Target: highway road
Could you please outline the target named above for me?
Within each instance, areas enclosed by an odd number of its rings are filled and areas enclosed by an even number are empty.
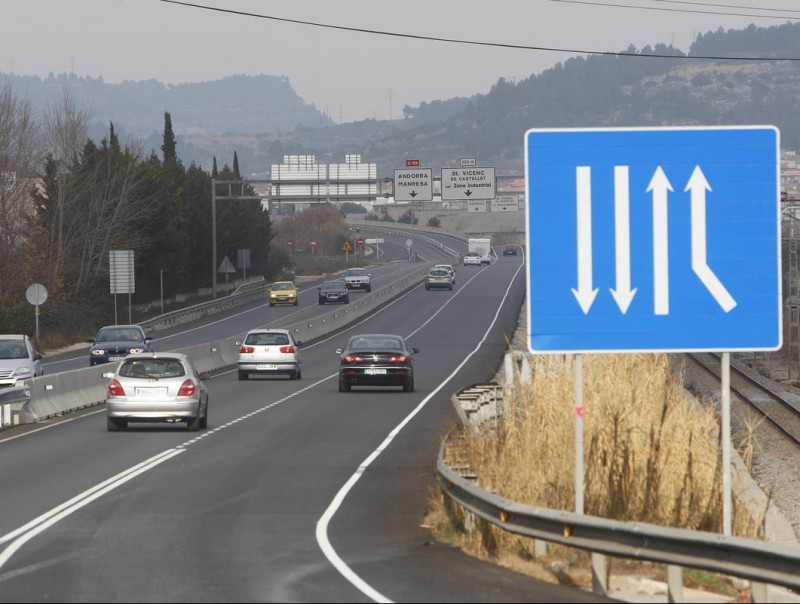
[[[421,284],[342,332],[302,346],[303,379],[265,378],[238,381],[234,368],[207,379],[210,392],[209,429],[188,433],[182,425],[132,424],[127,432],[107,433],[103,409],[43,423],[39,429],[0,439],[0,601],[7,602],[421,602],[584,602],[604,600],[588,592],[547,583],[468,557],[458,550],[432,541],[422,523],[428,498],[435,485],[434,462],[443,436],[457,420],[450,396],[465,386],[490,380],[514,332],[525,293],[525,256],[499,258],[488,267],[457,267],[455,290],[425,290]],[[421,351],[416,358],[416,390],[410,394],[394,388],[355,388],[349,393],[338,393],[336,348],[358,332],[398,332]],[[313,284],[301,292],[299,307],[270,307],[264,302],[158,334],[156,349],[174,349],[231,337],[255,326],[288,324],[330,309],[318,305]],[[65,371],[89,365],[85,350],[47,358],[47,371]],[[413,263],[398,261],[371,268],[375,288],[392,281]],[[419,253],[434,261],[435,247]],[[383,248],[391,258],[391,243]]]

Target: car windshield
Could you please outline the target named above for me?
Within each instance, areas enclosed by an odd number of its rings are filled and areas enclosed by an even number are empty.
[[[294,288],[293,284],[289,283],[275,283],[272,287],[273,290],[278,291],[285,291],[294,289]]]
[[[172,358],[148,358],[144,359],[130,359],[122,363],[118,372],[119,376],[136,378],[155,379],[184,376],[186,372],[184,367],[180,360]]]
[[[142,341],[141,333],[135,329],[115,329],[101,330],[96,339],[97,342],[120,341]]]
[[[0,359],[23,359],[28,357],[27,349],[21,340],[4,340],[0,342]]]
[[[327,282],[329,283],[324,283],[321,288],[325,290],[330,289],[340,289],[341,287],[339,283],[333,282]]]
[[[349,276],[361,276],[366,274],[366,269],[348,269],[347,273],[345,273]]]
[[[430,275],[433,276],[437,276],[442,277],[449,276],[449,272],[447,270],[443,269],[436,269],[431,271]]]
[[[247,335],[245,342],[245,344],[250,345],[266,346],[269,345],[289,345],[289,339],[286,334],[276,333],[252,333]]]

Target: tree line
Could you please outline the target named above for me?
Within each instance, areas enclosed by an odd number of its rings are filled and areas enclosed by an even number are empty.
[[[140,143],[121,144],[112,122],[101,142],[87,138],[91,112],[76,102],[67,91],[41,111],[35,113],[29,100],[17,94],[7,84],[0,92],[0,332],[33,334],[35,315],[24,293],[34,282],[45,286],[49,297],[40,307],[39,323],[65,334],[91,334],[102,323],[113,322],[115,301],[110,288],[109,251],[134,250],[135,290],[131,295],[133,305],[159,298],[163,281],[165,297],[212,285],[212,181],[241,179],[235,150],[232,165],[217,169],[216,157],[210,174],[193,163],[186,168],[178,157],[170,112],[165,112],[161,153],[143,153]],[[238,249],[250,249],[251,266],[246,274],[270,276],[280,268],[270,264],[270,243],[275,233],[267,209],[257,200],[228,200],[217,204],[216,231],[218,262],[227,255],[235,264]],[[243,195],[256,196],[249,185]]]

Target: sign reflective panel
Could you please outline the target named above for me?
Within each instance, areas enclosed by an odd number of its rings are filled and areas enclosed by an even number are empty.
[[[707,351],[774,350],[781,347],[781,301],[779,132],[771,126],[699,128],[528,130],[525,138],[527,205],[529,347],[532,352]]]

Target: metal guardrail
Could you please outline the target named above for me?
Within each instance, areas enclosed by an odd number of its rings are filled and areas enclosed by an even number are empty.
[[[501,529],[512,533],[614,556],[703,569],[795,589],[800,588],[800,547],[723,535],[715,533],[668,528],[639,522],[625,522],[532,506],[509,500],[481,489],[470,480],[459,475],[444,462],[445,441],[440,449],[437,461],[437,470],[443,492],[466,509]]]
[[[665,527],[639,522],[626,522],[528,505],[504,498],[477,485],[474,473],[460,474],[445,462],[445,453],[450,437],[449,433],[441,445],[437,461],[437,473],[443,493],[471,513],[507,532],[582,549],[597,554],[669,564],[680,578],[680,567],[696,568],[755,581],[754,594],[760,587],[764,595],[768,584],[800,590],[800,547],[790,544],[770,542],[723,535],[715,533]],[[452,398],[462,424],[475,430],[478,425],[489,425],[503,414],[502,386],[493,384],[466,387]],[[682,587],[679,581],[669,583],[670,601],[682,601],[681,597],[672,595]],[[607,594],[607,587],[602,580],[593,581],[594,592]],[[519,360],[507,354],[506,365],[519,364]],[[765,596],[753,601],[767,601]]]
[[[160,315],[151,319],[139,322],[143,329],[149,332],[168,328],[199,319],[212,314],[262,298],[266,299],[267,282],[262,277],[261,279],[239,286],[232,294]]]

